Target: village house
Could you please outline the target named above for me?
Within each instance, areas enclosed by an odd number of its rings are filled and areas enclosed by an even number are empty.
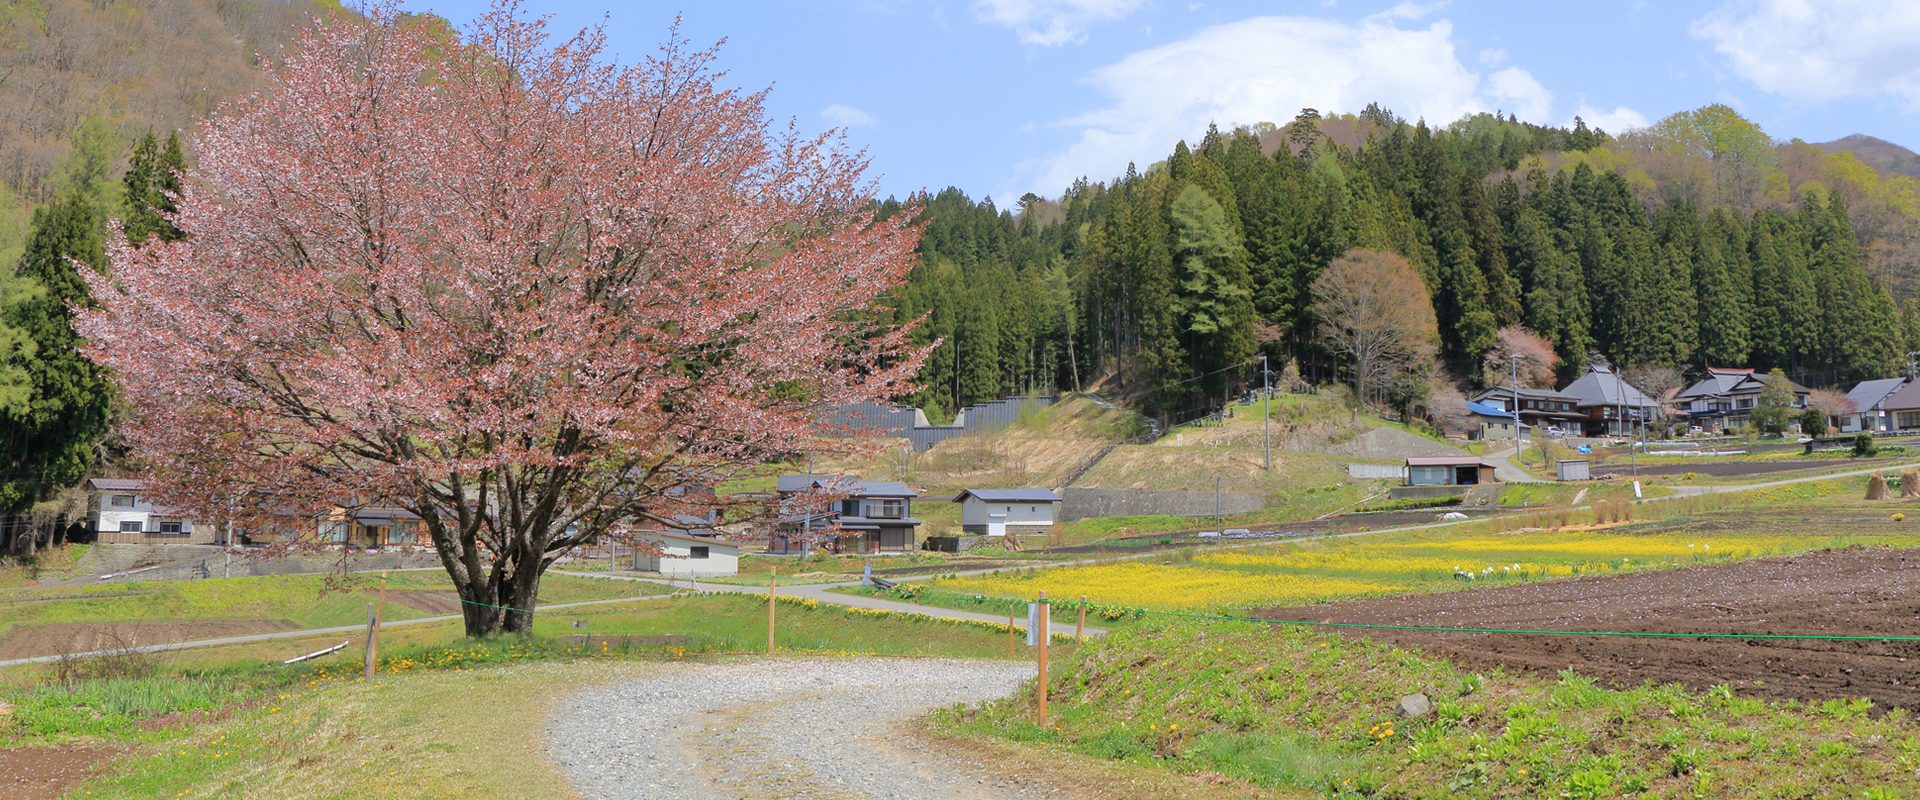
[[[1468,486],[1497,482],[1495,475],[1496,465],[1479,457],[1463,455],[1464,456],[1411,457],[1406,459],[1407,486]]]
[[[1468,438],[1476,440],[1510,440],[1516,438],[1514,419],[1512,414],[1504,409],[1475,402],[1468,402],[1463,406],[1472,419],[1471,428],[1468,432]],[[1531,426],[1520,425],[1520,438],[1530,438],[1533,430]]]
[[[1747,424],[1767,385],[1768,376],[1756,374],[1752,369],[1708,368],[1707,376],[1675,395],[1675,401],[1682,404],[1692,424],[1709,432],[1721,432]],[[1804,408],[1810,389],[1788,380],[1794,396],[1793,408]]]
[[[213,525],[195,525],[193,521],[150,502],[145,495],[146,483],[135,479],[91,478],[85,484],[88,495],[88,527],[100,544],[217,544],[217,528]]]
[[[669,577],[712,577],[736,575],[741,544],[711,536],[697,536],[669,530],[658,530],[637,534],[638,541],[645,543],[636,550],[634,569],[656,572]]]
[[[781,517],[769,539],[768,553],[797,553],[807,550],[806,539],[811,531],[823,530],[837,523],[841,532],[840,539],[819,544],[827,551],[863,554],[889,552],[911,552],[918,547],[916,534],[920,521],[912,517],[912,502],[919,494],[904,483],[888,481],[863,481],[851,476],[819,475],[781,475],[776,480],[776,493],[783,499],[815,490],[842,497],[822,508]]]
[[[1518,390],[1518,414],[1523,431],[1535,431],[1545,428],[1560,428],[1577,432],[1589,416],[1578,408],[1578,398],[1552,389],[1522,388]],[[1510,386],[1497,386],[1485,390],[1469,398],[1470,411],[1481,417],[1489,416],[1471,407],[1471,403],[1492,409],[1508,417],[1504,435],[1489,429],[1481,438],[1512,439],[1512,415],[1515,408],[1515,389]]]
[[[1063,499],[1052,490],[1041,488],[1021,489],[966,489],[952,500],[961,504],[963,532],[970,534],[993,536],[1013,535],[1017,537],[1047,534],[1055,524],[1056,510]]]
[[[1583,376],[1559,390],[1560,394],[1574,398],[1574,406],[1582,418],[1579,423],[1586,437],[1627,436],[1634,432],[1636,425],[1654,420],[1662,408],[1659,402],[1648,397],[1617,375],[1607,365],[1593,365]]]
[[[1853,409],[1829,420],[1829,426],[1838,432],[1845,433],[1886,431],[1894,429],[1896,420],[1893,411],[1887,407],[1887,402],[1908,385],[1908,378],[1892,378],[1861,381],[1848,392],[1847,398]]]

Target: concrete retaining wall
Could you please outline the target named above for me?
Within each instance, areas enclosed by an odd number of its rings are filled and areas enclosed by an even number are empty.
[[[1061,522],[1096,517],[1158,515],[1197,517],[1214,515],[1216,511],[1216,494],[1212,492],[1198,492],[1069,488],[1063,492]],[[1264,508],[1264,497],[1258,493],[1238,492],[1222,492],[1217,495],[1219,513],[1226,515],[1250,513]]]
[[[1349,463],[1345,465],[1350,476],[1356,479],[1365,480],[1375,479],[1402,480],[1406,479],[1406,469],[1405,465],[1385,464]]]

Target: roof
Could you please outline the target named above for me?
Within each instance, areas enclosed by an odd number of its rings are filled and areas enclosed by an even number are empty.
[[[776,478],[776,491],[782,493],[796,493],[808,491],[816,487],[854,497],[919,497],[918,493],[904,483],[893,481],[863,481],[853,476],[839,475],[817,475],[781,475]]]
[[[147,483],[141,480],[131,479],[105,478],[90,478],[87,482],[91,488],[102,490],[142,490],[147,488]]]
[[[1895,394],[1907,384],[1907,378],[1891,378],[1862,381],[1847,393],[1847,397],[1854,405],[1856,411],[1866,411],[1874,408]]]
[[[710,536],[701,536],[682,533],[674,531],[646,531],[641,534],[642,538],[654,537],[737,548],[744,547],[742,543]]]
[[[1564,400],[1572,400],[1577,399],[1558,390],[1523,387],[1518,390],[1519,395],[1524,398]],[[1512,386],[1495,386],[1480,392],[1473,396],[1472,400],[1477,401],[1498,395],[1503,397],[1513,392]]]
[[[1882,402],[1881,407],[1886,410],[1911,410],[1920,409],[1920,381],[1913,381],[1892,394]]]
[[[1595,365],[1584,375],[1559,391],[1575,398],[1576,404],[1583,407],[1592,406],[1629,406],[1641,408],[1658,408],[1659,404],[1646,396],[1612,372],[1610,368],[1603,365]]]
[[[1493,466],[1484,462],[1480,457],[1467,455],[1461,456],[1421,457],[1410,457],[1405,460],[1408,467],[1423,466]]]
[[[386,523],[397,521],[421,521],[422,517],[405,510],[396,508],[362,508],[352,512],[354,519],[364,524],[377,522]]]
[[[1465,405],[1466,409],[1471,413],[1483,416],[1497,417],[1511,420],[1514,414],[1506,410],[1476,402],[1468,401]]]
[[[952,501],[959,502],[971,497],[988,502],[1018,502],[1033,503],[1044,502],[1048,503],[1061,502],[1062,498],[1052,491],[1044,488],[1027,488],[1025,489],[967,489],[955,496]]]

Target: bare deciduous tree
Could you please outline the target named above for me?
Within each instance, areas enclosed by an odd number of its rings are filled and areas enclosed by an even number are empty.
[[[1357,399],[1365,403],[1370,387],[1393,376],[1430,363],[1434,357],[1439,332],[1426,285],[1410,264],[1395,254],[1360,249],[1334,260],[1311,286],[1314,313],[1320,324],[1323,343],[1333,352],[1351,360]]]

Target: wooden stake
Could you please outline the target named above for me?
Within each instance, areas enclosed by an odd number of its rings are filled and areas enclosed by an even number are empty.
[[[1075,636],[1076,642],[1084,637],[1084,628],[1087,606],[1087,596],[1081,595]]]
[[[384,602],[388,573],[383,570],[378,596],[378,604],[374,606],[369,633],[366,664],[366,676],[369,680],[374,677],[374,668],[377,657],[377,641],[381,622],[384,610]]]
[[[1008,649],[1008,659],[1011,660],[1015,658],[1015,611],[1018,605],[1016,604],[1009,607],[1008,626],[1009,630]]]
[[[1050,634],[1050,608],[1045,591],[1040,591],[1038,602],[1037,638],[1038,646],[1038,679],[1037,683],[1039,723],[1044,726],[1047,720],[1048,678],[1048,649]]]
[[[366,640],[363,650],[363,664],[365,677],[371,678],[373,673],[374,629],[374,619],[375,605],[370,602],[367,606],[367,623]]]
[[[770,656],[775,652],[775,596],[776,570],[770,568],[768,592],[769,607],[768,612],[768,630],[767,651]]]

